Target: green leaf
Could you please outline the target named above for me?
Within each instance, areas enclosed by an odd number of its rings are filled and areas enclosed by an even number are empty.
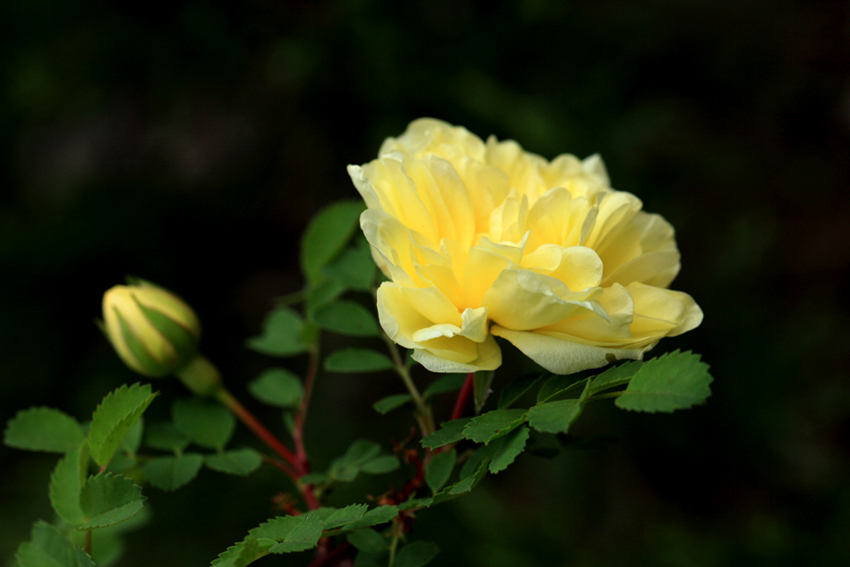
[[[247,347],[257,352],[271,356],[284,357],[293,356],[307,351],[313,341],[301,317],[293,310],[287,307],[279,307],[270,312],[263,323],[263,332],[260,336],[249,339],[246,343]]]
[[[461,479],[465,479],[474,474],[479,470],[479,466],[482,461],[489,460],[493,453],[498,447],[496,443],[494,443],[488,446],[482,446],[471,455],[469,456],[461,469],[459,477]]]
[[[584,380],[576,377],[575,375],[555,375],[548,379],[539,390],[537,398],[538,403],[571,397],[575,397],[579,388],[584,387]]]
[[[372,350],[353,348],[348,348],[333,353],[324,360],[324,367],[327,371],[352,373],[363,372],[375,372],[394,368],[394,364],[387,356]]]
[[[20,545],[15,553],[16,567],[96,567],[91,559],[83,550],[76,547],[56,528],[42,521],[38,521],[33,526],[31,533],[31,540]]]
[[[253,536],[249,535],[242,541],[230,547],[224,552],[219,555],[217,559],[213,561],[211,565],[217,567],[246,567],[255,561],[267,555],[272,543],[268,540],[263,541]]]
[[[496,474],[507,468],[524,449],[530,434],[530,430],[527,426],[523,426],[509,434],[494,441],[488,448],[493,447],[493,453],[490,459],[488,468],[489,472]]]
[[[615,400],[615,405],[623,409],[647,412],[671,412],[678,409],[686,409],[704,402],[710,395],[710,385],[712,378],[708,371],[709,366],[701,361],[699,356],[688,351],[683,353],[677,350],[644,363],[632,378],[623,394]]]
[[[388,547],[386,539],[375,530],[369,528],[365,528],[350,533],[347,537],[348,542],[358,550],[369,553],[379,553],[385,551]]]
[[[87,521],[78,529],[85,529],[109,526],[130,518],[142,509],[145,498],[141,493],[141,488],[126,477],[109,473],[101,473],[87,479],[82,488],[80,498],[80,505]]]
[[[110,393],[103,399],[94,412],[88,435],[89,450],[96,463],[102,467],[109,463],[121,443],[158,393],[152,393],[150,385],[137,383],[130,386],[124,385]]]
[[[271,539],[277,541],[282,541],[297,526],[301,523],[302,518],[297,516],[279,516],[262,523],[257,527],[248,531],[250,535],[259,539]]]
[[[361,305],[351,301],[341,300],[326,305],[316,310],[313,317],[316,324],[321,328],[325,330],[348,336],[367,337],[380,336],[381,330],[373,314],[367,309]]]
[[[549,373],[530,373],[518,377],[501,390],[497,406],[500,409],[506,409],[515,403],[544,379]]]
[[[472,419],[465,427],[463,433],[464,437],[473,441],[487,444],[492,440],[508,433],[525,422],[527,410],[521,409],[502,409],[488,412]]]
[[[267,404],[279,407],[296,407],[299,403],[304,390],[301,381],[294,373],[282,368],[272,368],[265,371],[256,379],[249,383],[248,387],[249,391],[256,399]]]
[[[8,423],[4,435],[4,442],[7,446],[27,450],[64,453],[78,447],[85,437],[79,423],[72,417],[56,409],[44,407],[37,407],[19,411]]]
[[[347,200],[334,203],[320,211],[311,221],[306,230],[301,241],[300,254],[301,267],[308,280],[314,282],[322,279],[322,268],[333,260],[350,239],[358,225],[360,213],[365,209],[362,201]]]
[[[631,361],[609,368],[592,379],[591,395],[607,389],[627,384],[640,369],[644,363],[640,361]]]
[[[369,245],[365,238],[361,235],[357,239],[356,245],[343,251],[335,261],[324,268],[323,273],[326,277],[339,281],[349,288],[358,291],[370,291],[374,283],[377,269],[372,258]]]
[[[423,398],[426,399],[439,394],[451,392],[459,390],[463,385],[466,379],[466,374],[446,374],[428,386],[423,393]]]
[[[167,491],[173,491],[187,484],[196,477],[205,460],[201,454],[188,453],[180,456],[174,456],[154,458],[145,463],[143,469],[146,477],[152,486]]]
[[[375,411],[382,415],[400,407],[412,400],[412,396],[408,394],[394,394],[381,399],[373,404]]]
[[[318,309],[334,301],[348,289],[344,283],[334,279],[328,279],[320,282],[310,288],[307,298],[307,311],[309,318]]]
[[[399,514],[399,507],[392,505],[383,505],[370,510],[359,520],[347,526],[346,529],[355,530],[382,524],[389,522]]]
[[[378,443],[364,439],[359,439],[352,443],[347,450],[343,458],[344,462],[349,465],[354,465],[358,466],[372,459],[380,453],[380,446]]]
[[[311,485],[322,484],[328,481],[328,475],[324,473],[318,472],[312,472],[300,477],[299,481],[303,484],[309,484]]]
[[[172,404],[172,416],[175,426],[199,446],[221,450],[228,442],[235,428],[235,417],[228,409],[212,401],[193,397],[178,399]]]
[[[189,445],[190,441],[187,435],[181,431],[171,422],[150,423],[146,428],[144,441],[147,446],[161,450],[179,452],[183,450]]]
[[[397,470],[400,466],[399,460],[395,456],[389,455],[381,455],[361,465],[360,468],[361,472],[369,474],[385,474]]]
[[[126,454],[131,455],[135,455],[138,451],[140,447],[144,431],[144,418],[140,417],[125,436],[119,447],[120,450]]]
[[[330,530],[342,527],[358,520],[362,519],[368,508],[368,504],[354,504],[345,507],[334,512],[324,521],[324,530]]]
[[[438,545],[432,542],[428,542],[416,541],[402,548],[396,556],[393,567],[421,567],[431,562],[438,554],[440,550]]]
[[[485,403],[488,396],[491,391],[490,387],[494,376],[494,371],[479,371],[474,374],[474,402],[476,415],[479,414]]]
[[[570,427],[578,418],[581,414],[592,386],[592,382],[588,379],[584,381],[585,386],[578,399],[564,399],[537,404],[528,410],[528,421],[530,426],[539,431],[549,433],[568,433]]]
[[[323,522],[319,519],[315,517],[299,516],[303,520],[285,537],[284,541],[275,545],[269,549],[269,553],[287,553],[304,551],[312,548],[316,546],[322,534],[323,528]]]
[[[230,474],[246,476],[261,466],[262,462],[262,455],[255,450],[248,448],[228,451],[218,454],[208,455],[204,457],[204,461],[207,467],[219,472]]]
[[[82,486],[87,476],[88,471],[89,455],[86,443],[82,443],[78,448],[70,451],[59,461],[51,476],[49,487],[49,493],[51,504],[59,517],[69,524],[76,526],[85,522],[85,518],[80,505],[80,497]]]
[[[435,494],[441,490],[448,480],[455,465],[457,456],[456,452],[453,448],[452,450],[435,454],[425,469],[425,479],[427,484]]]
[[[421,441],[422,446],[426,448],[435,448],[459,441],[460,439],[464,438],[464,428],[470,422],[472,418],[462,418],[442,423],[441,429],[423,438]]]

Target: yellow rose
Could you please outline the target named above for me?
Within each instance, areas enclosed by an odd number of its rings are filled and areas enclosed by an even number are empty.
[[[673,228],[662,217],[641,211],[642,203],[636,196],[612,189],[602,160],[596,155],[582,161],[566,153],[549,162],[524,150],[514,141],[482,140],[465,129],[429,118],[412,122],[400,138],[388,138],[379,149],[379,158],[365,165],[348,167],[349,174],[368,207],[361,217],[361,225],[378,265],[391,280],[378,289],[378,313],[383,330],[399,345],[414,349],[413,358],[433,372],[465,372],[496,369],[501,363],[501,351],[493,336],[502,337],[543,367],[560,375],[602,366],[617,359],[639,359],[663,337],[681,334],[700,325],[704,313],[688,294],[666,289],[681,268]]]

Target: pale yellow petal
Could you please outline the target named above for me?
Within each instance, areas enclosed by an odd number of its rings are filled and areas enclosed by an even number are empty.
[[[643,355],[651,346],[639,348],[606,348],[587,345],[538,333],[517,331],[494,325],[491,329],[492,334],[506,339],[527,356],[547,370],[556,374],[570,374],[588,369],[598,368],[616,360],[627,359],[641,359]]]
[[[415,349],[412,358],[432,372],[444,373],[449,372],[464,373],[494,370],[500,366],[502,362],[501,350],[492,336],[488,335],[483,343],[475,343],[462,337],[456,337],[456,340],[466,341],[471,344],[476,346],[476,357],[468,362],[461,362],[437,354],[429,350],[421,349]]]

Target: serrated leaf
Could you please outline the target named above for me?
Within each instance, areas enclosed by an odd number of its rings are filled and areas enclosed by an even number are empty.
[[[185,449],[189,445],[190,441],[189,437],[184,433],[175,427],[172,422],[160,422],[149,424],[145,430],[144,441],[147,446],[164,451],[170,451],[179,452]]]
[[[399,460],[395,456],[389,455],[381,455],[363,463],[360,467],[360,471],[369,474],[385,474],[397,470],[400,466]]]
[[[315,322],[322,329],[346,336],[367,337],[380,336],[381,330],[374,315],[367,309],[361,305],[352,301],[340,300],[324,306],[316,310],[313,316]]]
[[[549,373],[531,373],[517,377],[501,391],[497,405],[498,409],[504,409],[508,408],[515,403],[544,379]]]
[[[270,548],[268,552],[278,554],[304,551],[315,547],[321,537],[323,529],[323,522],[319,518],[313,517],[303,517],[303,520],[287,535],[283,541]]]
[[[502,409],[488,412],[472,419],[465,427],[463,433],[464,437],[473,441],[487,444],[492,440],[506,434],[525,422],[527,410],[521,409]]]
[[[141,493],[141,488],[126,477],[109,473],[101,473],[87,479],[82,488],[80,498],[80,505],[85,517],[86,521],[79,529],[103,527],[118,523],[131,517],[142,509],[145,498]]]
[[[262,455],[255,450],[248,448],[228,451],[218,454],[208,455],[204,457],[204,461],[207,467],[216,471],[224,473],[245,476],[259,468],[262,463]]]
[[[328,518],[324,520],[324,530],[330,530],[339,528],[356,521],[362,519],[368,508],[368,504],[353,504],[337,510],[331,514]]]
[[[95,462],[102,467],[108,464],[128,433],[159,392],[152,392],[149,384],[141,384],[137,383],[130,386],[124,385],[111,392],[103,399],[94,412],[88,434],[88,442],[90,453]]]
[[[49,487],[49,494],[52,507],[59,517],[70,525],[80,525],[86,521],[80,503],[80,497],[82,486],[87,476],[89,457],[87,443],[81,443],[80,447],[67,453],[57,464],[51,476]]]
[[[422,395],[423,399],[427,399],[431,397],[439,394],[452,392],[461,389],[466,379],[466,374],[446,374],[435,381],[426,388]]]
[[[364,528],[348,534],[347,539],[350,544],[360,551],[368,553],[379,553],[385,551],[388,547],[386,539],[375,530],[368,528]]]
[[[507,468],[524,449],[531,430],[526,425],[522,427],[505,436],[498,439],[491,444],[494,448],[488,467],[489,472],[496,474]]]
[[[396,557],[392,567],[421,567],[431,562],[438,554],[440,550],[436,543],[418,541],[401,548]]]
[[[302,318],[293,310],[287,307],[278,307],[271,311],[264,320],[262,334],[247,340],[246,346],[255,351],[270,356],[284,357],[293,356],[307,351],[313,338],[308,331]]]
[[[226,408],[214,402],[205,399],[195,398],[176,399],[172,406],[172,416],[175,426],[199,446],[220,450],[226,445],[233,433],[236,422],[232,413]]]
[[[345,246],[357,228],[360,214],[364,208],[362,201],[347,200],[334,203],[319,212],[310,222],[302,237],[300,249],[300,261],[302,270],[309,280],[314,282],[322,279],[322,268],[331,262]]]
[[[409,394],[397,394],[384,397],[373,404],[373,409],[380,414],[383,415],[402,406],[412,400],[412,396]]]
[[[704,402],[711,394],[709,386],[713,379],[708,371],[709,367],[700,360],[700,356],[687,351],[683,353],[677,350],[644,363],[629,383],[624,393],[615,400],[615,405],[623,409],[647,412],[671,412],[678,409],[686,409]]]
[[[271,546],[269,542],[265,542],[255,537],[249,535],[242,541],[230,547],[217,558],[211,565],[217,567],[246,567],[255,561],[267,555],[268,550]]]
[[[180,456],[161,457],[152,459],[145,463],[143,469],[148,482],[155,487],[167,491],[173,491],[187,484],[196,477],[205,460],[201,454],[188,453]]]
[[[631,361],[609,368],[593,378],[590,391],[591,395],[607,389],[627,384],[640,369],[644,363],[640,361]]]
[[[459,441],[464,437],[464,428],[470,422],[472,418],[462,418],[442,423],[440,429],[425,437],[421,441],[421,445],[425,448],[435,448]]]
[[[477,471],[479,466],[482,461],[489,459],[493,451],[493,445],[489,446],[482,446],[471,455],[467,459],[464,463],[459,476],[460,479],[464,479],[472,475]]]
[[[453,448],[452,450],[435,454],[425,469],[425,479],[427,484],[435,494],[441,490],[448,480],[455,465],[457,456],[456,452]]]
[[[382,524],[389,522],[399,514],[399,507],[392,505],[383,505],[370,510],[359,520],[347,526],[346,529],[355,530]]]
[[[574,375],[555,375],[545,381],[538,393],[537,400],[538,403],[571,397],[575,397],[579,388],[583,387],[583,379],[579,379]]]
[[[20,544],[15,554],[16,567],[96,567],[91,559],[83,550],[76,547],[56,528],[42,521],[38,521],[33,525],[30,541]]]
[[[528,421],[530,426],[539,431],[549,433],[568,433],[570,427],[582,413],[584,406],[591,390],[592,383],[589,379],[584,381],[585,386],[578,399],[564,399],[537,404],[528,410]]]
[[[394,363],[386,356],[378,352],[366,349],[348,348],[333,353],[324,360],[324,369],[331,372],[344,372],[348,373],[369,372],[375,372],[394,368]]]
[[[346,249],[339,255],[337,259],[323,269],[323,273],[326,277],[335,279],[351,289],[359,291],[370,291],[374,283],[377,269],[372,258],[369,245],[365,238],[361,235],[357,239],[356,245]]]
[[[74,418],[57,409],[44,407],[37,407],[19,411],[8,423],[4,435],[4,444],[11,447],[28,450],[63,453],[72,450],[80,445],[85,437],[82,428]]]
[[[282,541],[297,525],[301,523],[302,518],[295,516],[279,516],[262,523],[257,527],[249,530],[249,534],[253,537],[271,539],[277,541]]]
[[[485,403],[491,391],[490,387],[492,383],[494,375],[494,371],[479,371],[474,374],[473,382],[474,388],[474,402],[476,415],[479,414]]]
[[[249,383],[248,390],[258,400],[270,405],[287,408],[296,407],[299,403],[304,390],[301,381],[294,373],[282,368],[272,368],[266,370],[256,379]]]

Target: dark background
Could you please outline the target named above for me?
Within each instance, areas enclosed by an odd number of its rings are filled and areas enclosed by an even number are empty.
[[[344,166],[374,159],[380,142],[419,116],[435,116],[476,133],[514,139],[541,156],[603,154],[615,187],[639,195],[648,211],[662,213],[676,228],[684,266],[673,287],[692,294],[707,314],[701,328],[657,346],[659,352],[681,347],[702,353],[716,379],[708,405],[672,415],[627,414],[609,403],[592,405],[579,423],[573,444],[551,462],[530,455],[455,503],[420,513],[412,537],[440,542],[439,565],[511,566],[682,565],[850,565],[850,386],[848,382],[850,221],[848,157],[850,126],[850,8],[846,2],[661,0],[649,2],[300,1],[252,0],[229,4],[199,0],[157,9],[145,2],[6,0],[0,9],[0,400],[2,422],[30,405],[53,405],[84,421],[104,392],[137,378],[122,366],[93,324],[103,292],[130,272],[172,288],[193,304],[205,324],[204,348],[222,369],[233,392],[246,399],[246,381],[274,363],[301,371],[304,359],[272,360],[243,348],[276,297],[299,289],[298,238],[311,214],[335,198],[357,198]],[[246,481],[203,470],[197,481],[171,495],[146,488],[155,522],[131,535],[123,565],[204,565],[274,511],[270,497],[289,486],[274,470],[262,470]],[[379,417],[369,407],[376,398],[402,390],[389,374],[374,377],[322,375],[308,422],[308,439],[318,469],[360,435],[387,442],[407,436],[409,417]],[[56,457],[0,448],[0,562],[26,537],[34,519],[51,520],[46,485]],[[382,482],[361,482],[333,496],[337,505],[385,490]],[[173,381],[160,381],[163,395],[150,410],[155,418],[182,389]],[[307,557],[268,557],[257,565],[302,565]],[[250,406],[279,430],[279,415],[249,401]],[[254,443],[243,431],[235,443]],[[327,337],[326,352],[341,341]]]

